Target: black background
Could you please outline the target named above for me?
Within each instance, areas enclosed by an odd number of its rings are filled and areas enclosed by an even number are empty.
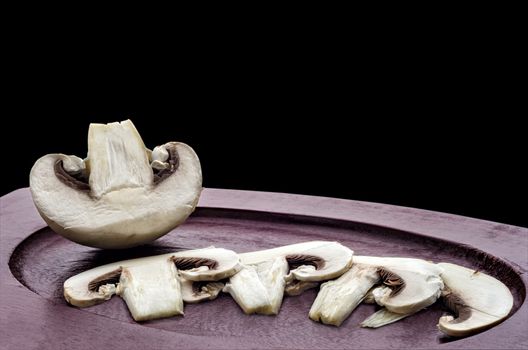
[[[27,185],[31,165],[42,155],[57,152],[85,156],[87,149],[86,138],[89,122],[109,122],[132,118],[148,148],[171,140],[185,142],[194,148],[201,160],[205,187],[211,187],[308,194],[387,203],[452,213],[528,227],[526,172],[526,108],[521,104],[526,98],[516,86],[520,83],[516,47],[491,28],[449,34],[442,31],[419,37],[414,29],[406,33],[383,32],[374,39],[340,38],[305,33],[270,42],[262,33],[250,40],[210,32],[194,42],[153,43],[141,47],[133,40],[123,45],[123,37],[111,37],[108,44],[89,44],[80,37],[53,45],[48,36],[33,31],[6,67],[9,75],[2,113],[1,142],[3,158],[2,194]]]

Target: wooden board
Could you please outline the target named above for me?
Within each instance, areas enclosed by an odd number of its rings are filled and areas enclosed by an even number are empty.
[[[444,349],[477,348],[481,349],[528,348],[528,307],[523,302],[526,295],[528,260],[528,229],[441,213],[380,204],[337,199],[284,194],[212,189],[205,189],[198,208],[186,223],[153,244],[128,250],[106,251],[85,247],[66,240],[49,229],[34,208],[28,189],[20,189],[1,198],[1,265],[0,344],[2,349],[63,348],[75,349],[186,348],[318,348],[437,348]],[[62,282],[73,274],[104,263],[181,249],[201,248],[212,245],[244,252],[304,241],[321,240],[338,240],[360,255],[404,256],[451,262],[484,271],[500,279],[509,286],[516,300],[511,317],[492,329],[464,339],[455,339],[444,336],[436,328],[437,320],[445,311],[440,303],[394,324],[374,330],[359,328],[358,324],[377,309],[372,305],[360,305],[339,329],[309,321],[308,312],[317,291],[312,289],[297,297],[286,297],[279,316],[244,315],[229,295],[222,295],[215,301],[185,307],[185,316],[140,323],[132,320],[123,301],[118,296],[103,304],[84,309],[68,306],[62,296]]]

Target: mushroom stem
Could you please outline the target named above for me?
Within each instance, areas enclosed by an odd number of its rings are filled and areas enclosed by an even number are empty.
[[[116,190],[136,188],[147,189],[153,184],[153,173],[149,163],[147,150],[139,134],[133,124],[128,119],[127,121],[105,124],[90,124],[88,135],[88,157],[90,161],[90,173],[89,182],[93,197],[97,198]]]
[[[311,308],[309,314],[310,319],[327,324],[338,326],[344,321],[361,302],[366,294],[374,284],[378,282],[380,278],[376,267],[354,264],[350,270],[337,279],[322,284],[319,292]]]
[[[249,314],[256,313],[270,315],[278,314],[283,298],[285,283],[284,277],[288,270],[288,264],[285,258],[281,257],[276,257],[278,258],[255,265],[249,265],[237,274],[231,277],[229,283],[225,286],[224,291],[230,293],[245,313]]]
[[[223,291],[230,294],[236,302],[246,314],[259,313],[269,308],[271,304],[265,287],[260,279],[258,275],[257,270],[254,266],[249,265],[244,267],[243,269],[229,279],[229,281],[223,289]]]
[[[117,289],[117,294],[121,296],[125,301],[135,321],[142,321],[178,315],[183,315],[183,303],[180,282],[175,264],[169,259],[165,259],[161,261],[154,261],[140,265],[123,268]]]

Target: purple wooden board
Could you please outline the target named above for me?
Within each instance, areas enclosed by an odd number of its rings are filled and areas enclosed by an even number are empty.
[[[121,348],[364,348],[528,348],[528,311],[524,301],[526,293],[528,261],[528,229],[446,214],[380,204],[327,198],[271,193],[210,189],[204,190],[198,209],[185,224],[151,245],[124,251],[105,251],[84,247],[66,240],[50,230],[36,212],[27,189],[20,189],[1,198],[1,270],[0,343],[3,348],[67,348],[100,349],[104,347]],[[241,252],[316,239],[337,240],[351,248],[359,255],[405,256],[452,262],[483,270],[502,280],[510,287],[515,299],[514,311],[509,319],[492,329],[464,339],[454,339],[443,336],[436,328],[437,321],[444,311],[440,303],[404,320],[376,330],[359,328],[357,324],[376,310],[374,305],[361,305],[339,329],[310,321],[307,315],[317,290],[309,291],[298,297],[287,297],[278,316],[245,315],[227,294],[214,301],[185,307],[185,316],[147,322],[139,324],[132,320],[123,301],[116,297],[106,303],[84,309],[68,306],[62,297],[62,282],[71,275],[103,263],[179,249],[199,248],[211,245],[228,248]]]

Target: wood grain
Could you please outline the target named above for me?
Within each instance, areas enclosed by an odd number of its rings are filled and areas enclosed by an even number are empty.
[[[47,228],[34,209],[27,189],[20,189],[1,198],[1,342],[3,348],[99,348],[109,346],[116,348],[321,348],[522,348],[528,345],[525,327],[528,322],[528,312],[524,300],[526,295],[527,245],[528,230],[522,228],[445,214],[379,204],[326,198],[282,194],[208,189],[204,190],[199,207],[186,223],[153,244],[127,250],[107,251],[85,247],[66,240]],[[103,304],[83,309],[68,306],[62,296],[62,283],[67,277],[97,265],[130,258],[213,245],[243,252],[316,239],[337,240],[361,255],[405,256],[452,262],[487,272],[502,280],[510,287],[515,299],[514,311],[509,319],[492,329],[469,338],[455,339],[443,336],[435,327],[444,310],[440,303],[399,322],[376,330],[359,328],[358,324],[377,309],[372,305],[361,305],[339,329],[310,321],[307,315],[317,291],[312,289],[297,297],[286,297],[279,316],[244,315],[229,295],[222,295],[215,301],[185,306],[185,316],[147,322],[139,324],[132,320],[123,301],[116,297]]]

